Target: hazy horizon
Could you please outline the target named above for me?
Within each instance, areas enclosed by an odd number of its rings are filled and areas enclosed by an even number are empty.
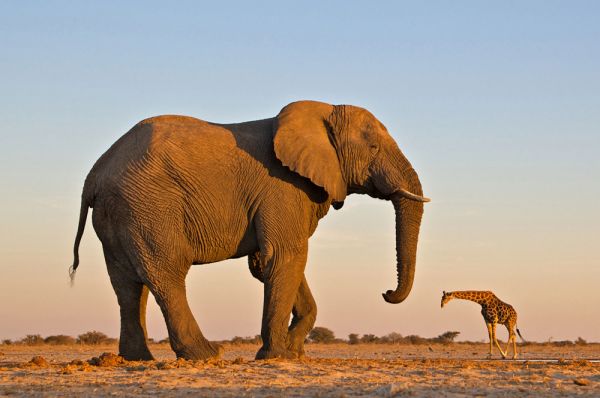
[[[84,179],[97,158],[119,137],[141,119],[160,114],[183,114],[222,123],[274,117],[291,100],[308,99],[364,106],[384,123],[420,176],[425,195],[433,199],[425,206],[413,292],[403,304],[389,305],[380,294],[395,286],[394,212],[390,203],[354,194],[340,211],[330,210],[311,239],[306,274],[318,306],[317,325],[331,328],[340,339],[351,333],[383,335],[392,332],[433,337],[449,330],[460,332],[458,340],[488,340],[478,304],[455,301],[440,309],[442,290],[491,290],[516,308],[523,338],[534,341],[587,339],[600,342],[600,248],[600,111],[600,3],[551,1],[509,2],[491,5],[473,1],[445,2],[306,2],[283,5],[279,2],[200,4],[183,1],[173,8],[159,2],[81,3],[54,1],[34,3],[0,3],[0,132],[0,182],[2,189],[0,212],[0,339],[17,339],[29,334],[79,334],[93,329],[119,337],[119,309],[105,267],[101,248],[89,218],[80,251],[81,262],[73,288],[68,277]],[[260,334],[263,286],[251,276],[244,259],[192,267],[187,279],[188,300],[206,338],[216,340]],[[148,300],[148,335],[159,340],[167,336],[166,327],[153,297]],[[499,336],[505,340],[506,330],[499,325]]]

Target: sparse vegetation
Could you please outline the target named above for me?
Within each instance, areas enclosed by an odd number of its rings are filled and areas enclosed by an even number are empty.
[[[77,343],[82,344],[93,345],[104,344],[108,344],[116,342],[117,340],[113,338],[109,338],[106,334],[98,331],[90,331],[85,333],[78,336],[77,339]]]
[[[336,339],[333,331],[325,327],[315,327],[310,331],[308,338],[310,342],[319,343],[333,343]]]
[[[44,344],[44,339],[38,334],[34,334],[36,335],[26,335],[20,342],[21,344],[31,346]]]
[[[453,343],[455,339],[460,333],[461,332],[455,331],[448,331],[444,333],[433,339],[435,341],[444,344],[448,344]]]
[[[249,337],[251,336],[245,337],[236,336],[227,342],[234,345],[247,344],[262,344],[262,339],[260,335],[256,335],[253,337]]]
[[[461,332],[455,331],[447,331],[433,338],[427,338],[416,335],[403,336],[395,331],[381,337],[373,334],[364,334],[350,333],[347,340],[336,338],[334,333],[331,329],[319,326],[311,330],[306,342],[320,344],[343,343],[352,345],[361,344],[387,344],[410,345],[443,344],[488,344],[487,341],[466,341],[456,342],[455,340]],[[18,345],[36,346],[41,345],[72,345],[76,344],[87,345],[113,344],[118,342],[117,338],[112,338],[101,332],[92,330],[79,335],[75,338],[71,336],[60,334],[43,337],[39,334],[30,334],[18,340],[5,339],[0,340],[0,344],[5,346]],[[519,344],[525,346],[546,346],[561,347],[595,345],[600,343],[589,342],[579,336],[576,340],[562,340],[554,341],[550,339],[544,342],[520,342]],[[258,345],[262,343],[261,335],[242,337],[236,336],[228,340],[219,341],[218,343],[228,343],[234,345],[251,344]],[[149,344],[169,344],[169,337],[156,341],[151,338],[147,339]]]
[[[45,344],[56,345],[72,345],[76,343],[76,339],[71,336],[65,335],[52,335],[45,338],[44,341]]]

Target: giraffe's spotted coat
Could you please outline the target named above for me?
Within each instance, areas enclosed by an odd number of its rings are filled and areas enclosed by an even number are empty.
[[[516,338],[515,329],[521,338],[520,331],[516,328],[517,322],[517,312],[511,305],[501,301],[492,291],[455,291],[453,292],[443,292],[441,303],[442,308],[448,302],[454,298],[472,301],[480,304],[482,308],[481,313],[486,323],[488,330],[490,341],[490,350],[489,355],[492,356],[492,351],[493,343],[495,343],[504,358],[507,356],[511,341],[513,344],[513,358],[517,358]],[[509,335],[506,351],[502,350],[496,338],[496,324],[502,324],[507,328]]]

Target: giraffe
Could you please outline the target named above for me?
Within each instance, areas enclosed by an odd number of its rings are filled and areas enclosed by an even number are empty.
[[[482,309],[481,311],[487,327],[490,341],[489,354],[488,356],[491,357],[494,342],[504,359],[507,355],[512,340],[513,345],[513,359],[517,358],[517,353],[515,329],[522,341],[524,341],[518,328],[516,328],[517,322],[517,314],[514,308],[510,305],[502,301],[491,291],[463,291],[445,292],[444,290],[441,302],[441,307],[454,298],[467,300],[475,302],[481,305]],[[509,335],[507,343],[506,351],[503,351],[496,338],[496,324],[503,324],[507,328]]]

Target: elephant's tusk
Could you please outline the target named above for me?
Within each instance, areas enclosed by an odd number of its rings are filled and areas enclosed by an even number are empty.
[[[429,202],[432,200],[429,198],[425,197],[414,194],[404,189],[399,189],[396,193],[405,198],[416,201],[421,202]]]

